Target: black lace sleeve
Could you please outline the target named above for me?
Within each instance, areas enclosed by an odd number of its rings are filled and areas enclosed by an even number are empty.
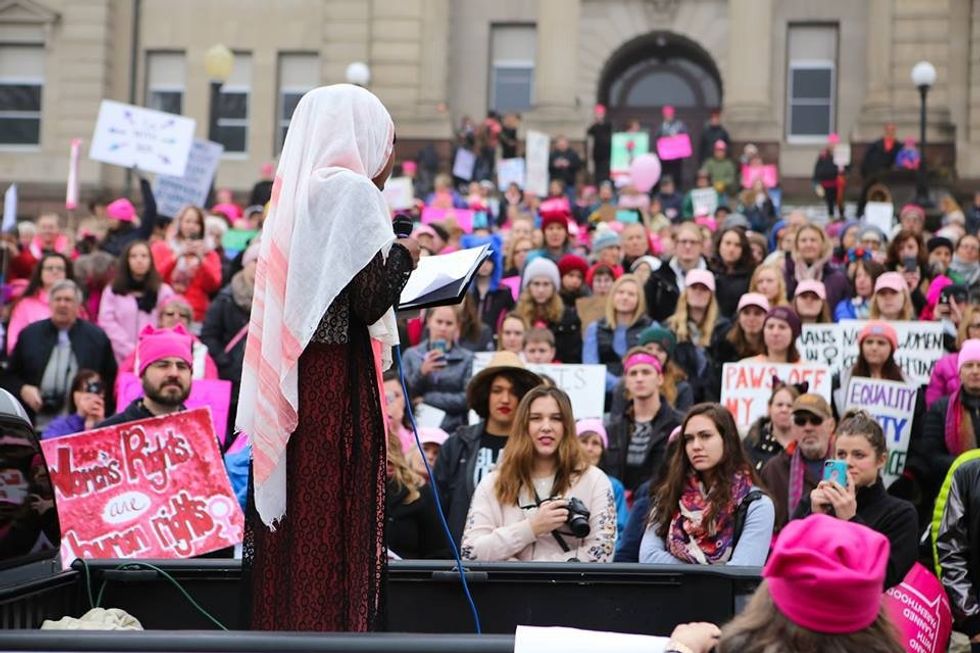
[[[398,301],[401,292],[413,270],[413,264],[411,256],[407,249],[395,243],[391,248],[386,262],[380,252],[372,260],[354,279],[349,286],[350,292],[351,309],[358,318],[367,324],[372,324],[382,317],[387,310]]]

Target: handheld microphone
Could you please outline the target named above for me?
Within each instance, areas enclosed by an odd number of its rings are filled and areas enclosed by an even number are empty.
[[[414,222],[411,217],[404,214],[397,214],[392,223],[395,235],[399,238],[409,238],[414,230]]]

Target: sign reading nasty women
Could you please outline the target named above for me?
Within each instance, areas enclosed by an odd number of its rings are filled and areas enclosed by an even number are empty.
[[[199,409],[41,441],[55,491],[62,532],[62,558],[67,565],[76,558],[187,558],[241,543],[244,519],[235,499],[217,445],[209,409]]]

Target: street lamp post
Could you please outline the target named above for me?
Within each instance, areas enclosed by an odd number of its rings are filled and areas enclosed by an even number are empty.
[[[927,160],[926,153],[927,139],[926,134],[927,96],[931,86],[935,83],[937,74],[933,65],[927,61],[919,61],[913,68],[911,72],[911,78],[914,84],[918,88],[920,96],[920,161],[917,173],[916,190],[916,203],[924,207],[931,207],[932,203],[929,196],[927,177]]]
[[[220,94],[222,86],[232,73],[234,62],[234,55],[227,47],[221,44],[215,44],[205,53],[204,62],[205,70],[209,79],[210,85],[209,119],[208,126],[208,139],[213,142],[218,142],[218,125]]]

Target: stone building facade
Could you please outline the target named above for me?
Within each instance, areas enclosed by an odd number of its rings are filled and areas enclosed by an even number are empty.
[[[371,68],[370,88],[388,105],[396,121],[400,155],[410,158],[421,145],[436,141],[444,154],[463,115],[481,119],[489,109],[520,110],[524,126],[582,140],[595,102],[604,102],[617,123],[633,117],[654,129],[662,104],[673,104],[695,133],[715,105],[724,107],[724,122],[737,143],[755,142],[778,163],[785,179],[805,180],[829,131],[856,148],[877,138],[885,121],[895,121],[900,137],[918,136],[919,99],[908,75],[915,61],[928,59],[939,75],[928,99],[929,162],[965,187],[980,174],[980,2],[971,0],[492,0],[0,0],[0,182],[19,182],[22,196],[54,199],[63,193],[71,138],[90,139],[101,99],[106,98],[181,112],[196,119],[198,136],[208,136],[210,93],[203,60],[207,48],[220,42],[236,53],[234,71],[221,92],[218,134],[227,147],[217,183],[243,191],[253,183],[262,164],[275,158],[294,102],[306,88],[343,80],[349,63],[362,60]],[[83,159],[80,172],[83,196],[124,188],[126,171]]]

